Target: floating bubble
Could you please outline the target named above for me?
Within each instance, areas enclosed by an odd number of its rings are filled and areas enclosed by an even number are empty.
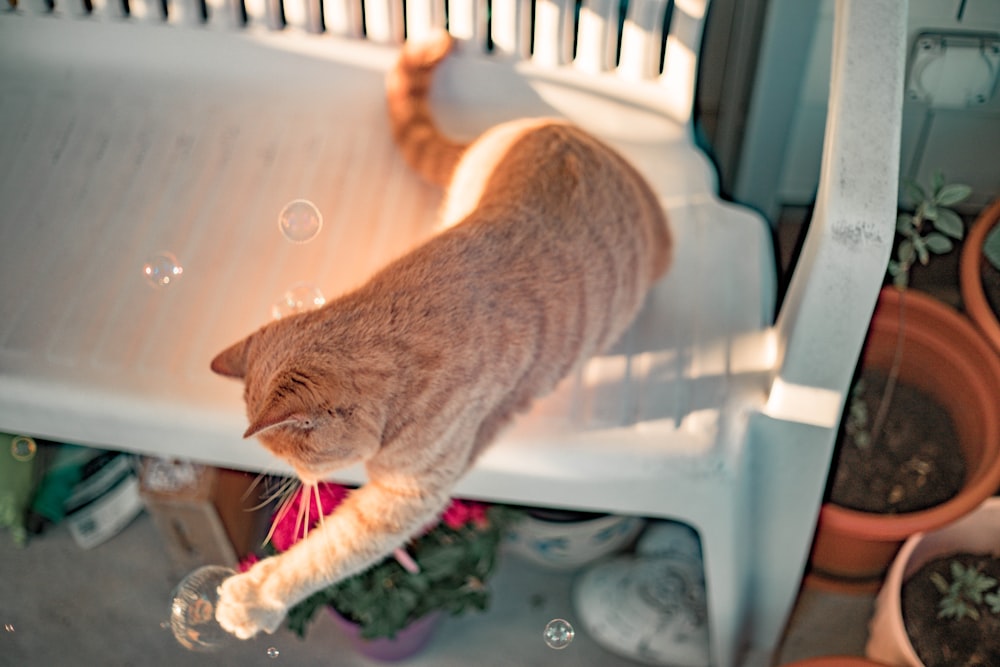
[[[266,655],[270,658],[277,658],[280,654],[279,650],[273,646],[266,649]]]
[[[25,462],[31,461],[35,456],[37,451],[37,443],[33,438],[25,436],[16,436],[11,441],[11,455],[16,461]]]
[[[217,650],[235,638],[226,632],[218,623],[215,618],[219,587],[224,580],[236,574],[234,570],[221,566],[209,565],[198,568],[187,575],[174,590],[171,608],[170,624],[172,632],[179,643],[191,650],[207,652]]]
[[[294,243],[305,243],[312,240],[320,231],[322,227],[322,216],[319,210],[311,201],[303,199],[296,199],[285,205],[278,217],[278,228],[287,240]]]
[[[272,316],[277,319],[315,309],[324,305],[326,301],[324,296],[317,286],[310,283],[299,283],[289,288],[272,307]]]
[[[11,633],[15,632],[15,629],[12,623],[5,623],[4,626],[4,630],[9,633]]]
[[[174,254],[164,251],[149,256],[143,266],[143,273],[148,283],[154,287],[160,288],[165,287],[177,281],[183,273],[183,268]]]
[[[544,629],[543,636],[546,645],[553,649],[559,650],[567,647],[573,640],[575,636],[575,631],[571,624],[564,619],[558,618],[548,622]]]

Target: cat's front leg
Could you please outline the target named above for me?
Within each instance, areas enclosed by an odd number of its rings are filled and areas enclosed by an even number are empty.
[[[277,597],[275,587],[266,585],[281,569],[281,556],[274,556],[258,562],[246,572],[226,579],[221,585],[219,599],[216,611],[216,619],[224,630],[241,639],[248,639],[261,631],[272,633],[279,627],[287,612],[287,602]]]
[[[281,623],[288,609],[318,590],[369,567],[403,544],[442,511],[447,501],[447,495],[443,491],[429,492],[418,484],[392,484],[370,482],[349,495],[338,508],[305,538],[283,553],[258,562],[248,572],[228,578],[221,586],[216,618],[224,629],[243,640],[263,631],[273,633]]]

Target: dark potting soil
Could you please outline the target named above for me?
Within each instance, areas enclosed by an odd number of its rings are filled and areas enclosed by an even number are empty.
[[[1000,271],[993,267],[991,263],[984,258],[980,265],[980,277],[986,299],[991,309],[996,316],[1000,319]]]
[[[846,429],[842,429],[829,500],[840,506],[861,511],[887,514],[917,511],[937,505],[956,495],[961,488],[965,477],[965,462],[958,450],[958,439],[952,420],[944,409],[924,393],[902,382],[898,382],[884,424],[883,432],[866,447],[860,446]],[[857,397],[864,402],[868,416],[868,429],[876,417],[886,382],[886,373],[875,369],[864,369],[861,374],[862,388]]]
[[[901,603],[904,622],[912,646],[927,667],[981,666],[994,667],[1000,665],[1000,614],[994,613],[986,602],[974,605],[976,618],[968,616],[959,619],[939,617],[942,595],[931,579],[931,574],[936,572],[950,585],[953,581],[950,563],[957,561],[967,568],[972,567],[1000,582],[1000,560],[987,555],[957,554],[930,561],[913,574],[902,586]],[[997,593],[995,585],[985,593]]]

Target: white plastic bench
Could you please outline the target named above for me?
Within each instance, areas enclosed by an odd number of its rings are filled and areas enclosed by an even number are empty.
[[[392,146],[385,117],[383,78],[405,33],[412,38],[445,21],[444,0],[407,0],[367,0],[350,0],[208,0],[206,23],[195,0],[168,0],[166,17],[159,2],[130,0],[127,16],[118,0],[94,0],[92,13],[78,0],[56,0],[54,13],[40,0],[0,18],[0,430],[254,470],[288,470],[255,442],[245,440],[241,386],[208,371],[213,354],[270,319],[272,305],[289,286],[306,280],[334,298],[432,232],[439,195],[408,170]],[[704,549],[713,660],[732,666],[746,643],[773,648],[795,596],[820,502],[839,413],[883,274],[894,225],[906,7],[900,0],[844,0],[837,5],[831,95],[822,176],[810,233],[782,309],[775,317],[775,267],[769,226],[749,210],[719,201],[714,169],[693,143],[690,117],[706,0],[674,0],[665,21],[666,0],[631,0],[616,64],[618,0],[583,0],[578,17],[569,1],[449,0],[448,27],[463,43],[434,81],[434,104],[445,129],[468,138],[498,121],[525,115],[565,115],[615,145],[643,171],[663,199],[676,238],[676,262],[621,345],[591,363],[513,427],[463,481],[457,493],[495,500],[677,518],[698,529]],[[312,200],[324,215],[324,229],[310,244],[289,244],[275,226],[279,209],[296,197]],[[146,257],[163,249],[177,255],[184,273],[163,289],[151,288],[141,272]],[[342,479],[363,480],[363,470],[350,470]]]

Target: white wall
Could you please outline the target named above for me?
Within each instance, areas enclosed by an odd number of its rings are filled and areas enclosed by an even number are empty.
[[[754,183],[748,178],[741,179],[742,187],[737,186],[736,197],[754,203],[771,215],[781,205],[805,205],[812,201],[818,179],[829,73],[834,0],[820,0],[815,26],[801,26],[801,30],[812,33],[807,53],[784,53],[785,58],[806,57],[797,98],[782,100],[759,100],[749,121],[748,136],[752,136],[757,127],[767,127],[767,118],[790,112],[781,105],[793,104],[786,137],[772,136],[757,141],[764,147],[745,152],[740,174],[759,168],[769,158],[780,163],[772,191],[768,192],[767,183]],[[979,108],[958,110],[930,109],[923,103],[907,99],[904,109],[901,166],[901,175],[926,182],[935,169],[941,168],[949,181],[969,183],[974,191],[968,204],[978,208],[1000,195],[1000,90],[994,90],[991,101]],[[910,0],[909,36],[911,48],[917,33],[937,30],[954,31],[1000,32],[1000,0]],[[766,80],[769,68],[776,70],[788,69],[778,55],[768,63],[762,61],[757,81]],[[780,155],[766,155],[767,145],[783,147]],[[783,11],[784,0],[773,0],[772,12]],[[780,24],[779,17],[771,16],[768,22]]]

